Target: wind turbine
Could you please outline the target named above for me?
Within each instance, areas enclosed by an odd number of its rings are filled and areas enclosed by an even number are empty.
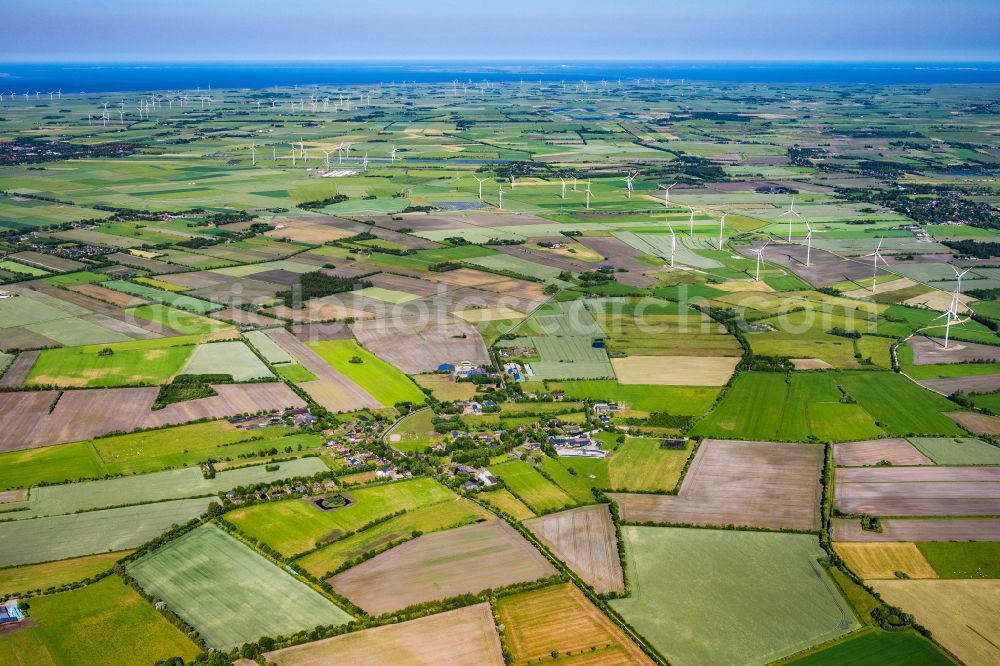
[[[575,176],[573,179],[573,191],[576,192],[577,190],[577,179]]]
[[[670,200],[669,195],[670,189],[676,185],[676,183],[667,186],[661,185],[660,188],[664,190],[664,205],[669,208]]]
[[[936,318],[946,317],[946,331],[944,343],[944,348],[948,348],[950,333],[950,326],[955,322],[961,323],[957,310],[958,308],[962,277],[972,269],[968,269],[960,273],[953,265],[952,267],[956,274],[957,284],[948,310],[942,315]]]
[[[640,173],[637,171],[629,174],[623,179],[626,181],[627,189],[627,198],[631,199],[633,188],[633,182],[636,177]]]
[[[778,217],[783,217],[788,216],[788,242],[791,243],[792,237],[792,227],[793,217],[802,220],[802,216],[794,209],[794,196],[791,201],[789,209],[784,213],[783,213]]]
[[[723,243],[724,223],[727,213],[723,213],[720,218],[719,237],[719,250],[723,250]]]
[[[807,252],[805,266],[808,267],[810,266],[811,251],[811,239],[814,232],[808,222],[806,220],[807,233],[806,238]]]
[[[499,185],[499,200],[498,209],[502,209],[502,198],[503,192],[502,185],[503,184]]]
[[[676,248],[676,237],[672,226],[668,220],[668,228],[670,232],[671,242],[670,267],[674,267],[674,260]]]
[[[587,184],[587,189],[585,190],[586,196],[586,207],[589,211],[590,207],[590,201],[592,194],[590,181],[588,179]]]
[[[397,150],[395,146],[392,146],[392,149],[390,153],[391,164],[395,164]]]
[[[479,186],[479,190],[478,194],[479,196],[479,200],[482,201],[483,197],[482,186],[486,179],[485,178],[481,179],[477,176],[473,176],[474,179],[478,181]]]
[[[692,206],[688,206],[690,214],[689,221],[689,237],[693,237],[693,233],[694,211]]]
[[[368,154],[367,151],[364,155],[362,163],[363,169],[366,173],[368,170]]]
[[[296,155],[295,146],[294,144],[290,144],[291,148],[291,154],[293,168],[296,164]]]
[[[872,293],[874,294],[876,290],[876,281],[878,266],[878,262],[881,258],[884,264],[888,264],[880,254],[880,249],[885,237],[879,239],[879,241],[876,250],[872,253],[863,256],[868,257],[873,257],[873,274]]]
[[[565,200],[566,196],[566,183],[565,178],[561,177],[560,176],[561,186],[561,193],[560,198]]]
[[[330,155],[331,155],[333,151],[321,150],[324,154],[325,158],[325,165],[327,170],[329,171],[330,169]]]
[[[757,255],[756,260],[756,268],[755,281],[759,281],[760,266],[762,259],[762,253],[768,244],[770,239],[769,239],[758,249],[752,249],[751,251]]]
[[[256,162],[255,163],[256,147],[257,149],[256,144],[252,144],[250,148],[252,155],[252,166],[255,166]]]

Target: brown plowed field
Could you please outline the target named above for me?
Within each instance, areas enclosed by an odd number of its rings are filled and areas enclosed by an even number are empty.
[[[570,584],[562,584],[503,597],[497,603],[498,610],[515,664],[524,664],[550,661],[553,649],[563,655],[571,652],[571,657],[560,657],[574,664],[596,664],[618,666],[655,663],[616,626],[584,597],[578,589]]]
[[[643,275],[643,272],[652,270],[656,268],[636,258],[642,253],[617,238],[609,237],[580,237],[576,240],[607,259],[597,265],[609,264],[628,271],[624,273],[616,273],[616,280],[623,284],[639,287],[649,287],[656,284],[656,279]]]
[[[68,290],[123,308],[135,307],[147,303],[144,299],[103,287],[98,284],[82,284],[68,287]]]
[[[449,665],[458,666],[502,666],[504,661],[489,604],[484,603],[396,624],[387,625],[266,653],[266,660],[282,666],[324,666],[330,664],[349,664],[353,666],[382,666],[386,664],[429,666]]]
[[[918,335],[910,338],[906,343],[913,349],[914,365],[960,363],[978,360],[1000,361],[1000,347],[961,341],[951,341],[947,350],[943,346],[943,339],[931,338]]]
[[[905,439],[899,438],[871,440],[834,444],[834,463],[839,466],[861,466],[878,464],[883,459],[895,465],[929,465],[934,463],[924,455]]]
[[[832,537],[837,541],[871,542],[912,541],[1000,541],[1000,519],[881,519],[882,532],[862,531],[859,519],[846,519],[834,518],[832,526]]]
[[[984,414],[971,412],[946,412],[945,415],[949,417],[970,432],[980,435],[1000,435],[1000,417],[992,416]]]
[[[847,280],[857,280],[863,284],[866,279],[870,285],[872,274],[872,267],[861,262],[845,259],[813,246],[811,251],[809,268],[805,266],[807,247],[803,244],[782,244],[771,244],[765,255],[766,260],[785,267],[814,286],[821,287]],[[738,252],[748,257],[753,257],[751,250],[759,248],[762,243],[758,242],[748,246],[737,248]],[[879,274],[885,273],[880,269]]]
[[[617,535],[607,504],[601,504],[577,508],[525,521],[524,525],[560,559],[599,593],[624,590],[624,579],[618,552]]]
[[[26,351],[19,354],[3,374],[0,378],[0,388],[19,388],[23,383],[39,355],[40,351]]]
[[[421,603],[547,577],[556,574],[555,568],[511,527],[502,521],[498,520],[425,535],[396,547],[328,580],[334,589],[371,614],[378,615]]]
[[[456,322],[416,327],[400,321],[379,320],[352,324],[352,331],[360,344],[381,358],[408,374],[436,371],[441,363],[457,364],[468,360],[475,365],[489,364],[489,358],[483,339],[475,327],[463,322]]]
[[[261,411],[279,410],[288,407],[304,407],[306,403],[282,383],[213,385],[218,395],[170,405],[161,410],[150,410],[159,390],[155,387],[95,389],[64,391],[50,414],[49,407],[58,392],[52,391],[39,391],[0,393],[0,412],[11,415],[5,420],[0,438],[0,450],[14,450],[88,439],[116,431],[128,432],[136,429],[181,424],[201,418],[218,418]]]
[[[629,522],[684,523],[707,525],[740,525],[778,529],[815,529],[819,528],[820,478],[824,454],[823,447],[815,445],[721,440],[706,440],[701,444],[677,496],[642,494],[611,494],[612,498],[618,503],[622,519]]]
[[[923,380],[917,382],[925,387],[945,395],[950,395],[959,391],[967,393],[987,393],[1000,390],[1000,374],[994,374],[932,380]]]
[[[56,391],[30,391],[28,392],[16,392],[0,393],[0,414],[3,414],[3,423],[0,429],[0,452],[34,447],[34,434],[48,415],[50,407],[60,393]]]
[[[990,467],[883,467],[847,468],[836,470],[835,501],[838,509],[846,513],[863,513],[882,516],[964,516],[1000,514],[1000,468]]]

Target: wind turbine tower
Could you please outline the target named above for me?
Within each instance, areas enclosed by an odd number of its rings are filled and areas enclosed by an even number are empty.
[[[762,255],[763,251],[766,247],[769,242],[769,238],[759,249],[751,250],[753,252],[757,255],[756,258],[756,266],[755,281],[759,281],[760,268],[762,260]]]
[[[792,227],[793,219],[803,220],[802,216],[794,209],[794,196],[791,201],[789,209],[785,213],[781,213],[780,217],[788,217],[788,242],[792,243]]]
[[[882,260],[883,264],[888,264],[886,262],[880,253],[880,249],[884,240],[884,237],[879,240],[876,250],[872,253],[864,256],[873,258],[873,274],[872,293],[874,294],[876,290],[876,281],[878,266],[878,261]]]

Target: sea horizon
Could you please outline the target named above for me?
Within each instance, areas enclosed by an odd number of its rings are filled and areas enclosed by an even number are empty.
[[[61,90],[66,93],[121,92],[145,90],[255,88],[302,86],[345,86],[401,83],[488,82],[499,83],[654,79],[665,84],[684,81],[747,84],[911,85],[1000,84],[1000,62],[929,61],[925,62],[882,61],[757,61],[547,60],[465,61],[424,59],[409,61],[373,61],[353,60],[321,61],[192,61],[24,62],[0,63],[0,88],[17,92]]]

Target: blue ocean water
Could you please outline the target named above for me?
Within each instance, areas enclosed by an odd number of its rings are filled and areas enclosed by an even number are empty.
[[[658,79],[774,84],[977,84],[1000,83],[1000,63],[730,62],[694,62],[672,63],[638,62],[501,63],[497,62],[260,62],[252,63],[187,62],[181,63],[86,63],[0,64],[0,90],[90,92],[227,88],[260,88],[299,85],[376,85],[381,83],[470,81],[479,82],[554,81]]]

